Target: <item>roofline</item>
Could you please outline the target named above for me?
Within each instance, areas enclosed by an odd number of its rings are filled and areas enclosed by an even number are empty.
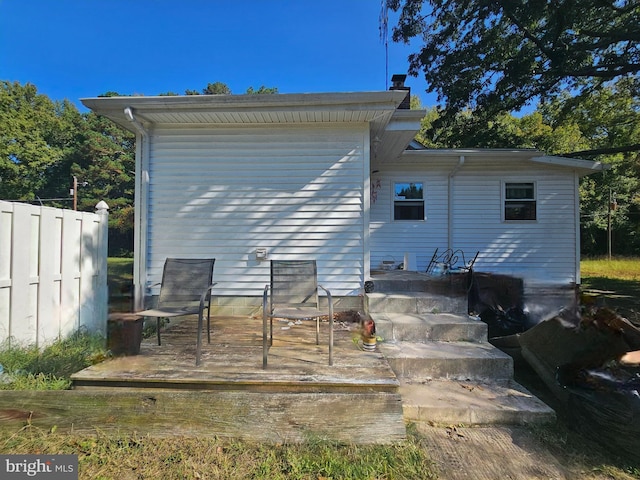
[[[314,112],[324,114],[351,112],[352,121],[356,118],[369,122],[382,122],[385,126],[407,94],[403,91],[376,91],[378,92],[330,93],[213,95],[108,97],[82,98],[82,103],[97,114],[105,116],[124,128],[134,132],[130,119],[125,113],[125,109],[147,128],[157,122],[153,117],[165,113],[178,115],[196,113],[227,116],[231,114],[249,115],[267,113],[271,114],[305,112]],[[239,123],[253,123],[250,121]]]
[[[611,169],[610,165],[600,162],[559,156],[547,155],[543,152],[536,149],[490,149],[475,148],[471,149],[432,149],[410,150],[403,152],[402,156],[417,161],[419,157],[449,157],[452,159],[456,159],[460,157],[471,157],[514,158],[537,163],[550,165],[578,170],[580,175],[586,175]]]
[[[423,155],[428,156],[432,156],[434,155],[456,157],[465,156],[481,156],[488,155],[504,157],[513,157],[514,155],[526,157],[530,158],[535,155],[544,155],[544,152],[537,149],[519,149],[497,148],[468,148],[450,149],[427,148],[423,149],[408,150],[403,153],[403,155],[419,156]]]
[[[128,107],[153,110],[194,109],[236,110],[240,108],[249,108],[306,107],[315,106],[322,107],[375,104],[387,104],[396,108],[406,96],[406,91],[378,91],[372,92],[305,93],[281,94],[206,95],[166,96],[127,96],[105,97],[92,97],[79,99],[85,106],[96,111],[104,109],[113,110]]]
[[[539,163],[574,168],[587,171],[587,174],[592,172],[603,171],[610,169],[612,165],[601,163],[603,162],[566,157],[545,155],[531,158],[531,161]]]

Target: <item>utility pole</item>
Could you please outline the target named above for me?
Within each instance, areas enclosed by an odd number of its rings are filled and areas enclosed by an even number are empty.
[[[73,176],[73,187],[72,191],[73,199],[73,211],[77,210],[77,197],[78,181],[76,176]]]
[[[88,182],[84,181],[79,184],[78,180],[76,176],[73,176],[73,186],[71,190],[70,188],[70,195],[72,195],[73,199],[73,211],[77,210],[78,190],[78,186],[86,187],[88,184]]]

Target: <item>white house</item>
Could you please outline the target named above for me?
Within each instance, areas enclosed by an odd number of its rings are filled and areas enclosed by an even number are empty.
[[[137,134],[134,287],[137,308],[141,308],[145,297],[156,292],[150,286],[159,282],[165,257],[215,257],[216,295],[225,298],[259,298],[269,278],[269,259],[316,258],[320,282],[337,297],[356,297],[362,293],[364,281],[388,259],[398,264],[410,258],[410,267],[423,272],[436,249],[459,248],[472,257],[477,252],[476,270],[516,275],[529,282],[557,285],[579,283],[579,177],[602,169],[599,163],[548,156],[534,150],[418,150],[412,141],[425,111],[398,109],[408,92],[394,91],[350,93],[83,98],[85,106]]]

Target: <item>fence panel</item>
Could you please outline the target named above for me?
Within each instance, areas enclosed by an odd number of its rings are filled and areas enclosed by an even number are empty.
[[[97,207],[97,214],[37,206],[20,203],[0,201],[0,343],[9,340],[16,343],[42,346],[65,337],[81,328],[105,334],[108,310],[107,261],[108,208],[103,201]]]

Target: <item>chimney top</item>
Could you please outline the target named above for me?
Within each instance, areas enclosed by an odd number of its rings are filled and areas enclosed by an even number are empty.
[[[398,87],[404,87],[404,83],[406,79],[407,75],[405,74],[394,74],[392,77],[391,82],[392,80],[392,86],[397,88]]]
[[[410,109],[410,87],[403,85],[408,75],[404,74],[394,74],[391,79],[392,85],[388,90],[398,90],[407,91],[406,95],[404,99],[398,107],[400,109]]]

